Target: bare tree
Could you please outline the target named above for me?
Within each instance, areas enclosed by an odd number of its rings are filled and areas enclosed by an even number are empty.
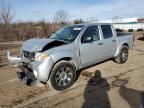
[[[74,24],[80,24],[84,23],[83,19],[82,18],[74,20]]]
[[[64,10],[60,10],[56,12],[54,18],[54,23],[66,24],[68,21],[68,13]]]
[[[11,3],[5,3],[5,2],[1,4],[0,9],[0,23],[6,24],[10,24],[12,22],[13,16],[12,10],[11,7]]]

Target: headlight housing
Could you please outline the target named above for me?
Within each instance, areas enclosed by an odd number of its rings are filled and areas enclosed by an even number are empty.
[[[49,55],[45,53],[38,53],[35,55],[35,59],[33,60],[38,61],[43,61],[49,57]]]

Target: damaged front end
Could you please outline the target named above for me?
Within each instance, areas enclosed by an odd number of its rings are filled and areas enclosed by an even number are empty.
[[[26,41],[25,41],[22,46],[21,51],[21,57],[14,57],[10,56],[10,52],[9,51],[7,52],[8,60],[11,62],[9,63],[15,64],[13,65],[17,67],[21,70],[17,73],[18,78],[23,81],[28,85],[35,85],[33,84],[41,82],[46,83],[48,81],[50,74],[52,68],[54,64],[54,62],[51,56],[51,53],[54,52],[54,48],[59,46],[67,44],[65,42],[52,39],[31,39]]]
[[[32,70],[29,68],[28,67],[28,62],[25,61],[25,62],[21,59],[23,58],[10,56],[10,52],[8,50],[7,55],[9,62],[13,64],[14,66],[19,68],[21,70],[17,72],[17,77],[27,85],[29,86],[32,85],[36,84],[36,80]]]
[[[36,80],[32,71],[29,71],[29,69],[24,67],[18,67],[23,71],[17,72],[17,74],[18,78],[22,81],[27,85],[29,86],[32,85],[36,84]]]

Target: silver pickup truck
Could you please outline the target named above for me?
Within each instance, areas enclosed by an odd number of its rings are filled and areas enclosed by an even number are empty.
[[[118,63],[122,64],[126,62],[128,58],[128,50],[134,46],[134,40],[133,35],[129,34],[117,34],[114,28],[111,24],[81,24],[79,25],[74,25],[66,26],[60,29],[56,32],[52,34],[49,38],[39,39],[37,38],[28,40],[24,42],[21,49],[21,53],[20,58],[10,56],[10,54],[8,51],[8,57],[9,61],[13,63],[22,70],[19,71],[21,72],[17,72],[17,75],[20,80],[24,81],[27,85],[31,85],[35,82],[40,82],[47,85],[48,81],[52,88],[58,91],[64,90],[73,85],[74,82],[76,77],[76,72],[81,69],[111,58],[115,60]]]

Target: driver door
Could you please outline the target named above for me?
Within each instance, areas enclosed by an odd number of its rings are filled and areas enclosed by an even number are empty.
[[[100,33],[98,27],[99,26],[89,26],[85,31],[82,36],[81,38],[80,47],[80,56],[82,68],[83,66],[87,66],[93,64],[94,64],[100,61],[102,56],[103,43],[101,43]]]

